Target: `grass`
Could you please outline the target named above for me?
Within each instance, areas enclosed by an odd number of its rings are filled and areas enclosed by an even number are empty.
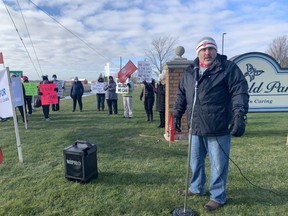
[[[140,89],[136,89],[133,99],[134,115],[133,119],[123,119],[122,99],[119,94],[119,115],[108,116],[106,111],[102,112],[96,111],[96,99],[95,95],[83,97],[84,111],[72,113],[72,100],[61,100],[61,112],[51,112],[50,116],[52,120],[48,122],[43,121],[42,110],[38,108],[29,119],[28,127],[26,131],[23,123],[19,120],[19,128],[23,153],[24,163],[19,163],[13,121],[1,122],[1,145],[4,156],[4,163],[0,165],[0,215],[10,216],[51,215],[115,215],[140,216],[169,215],[174,208],[183,206],[184,198],[175,192],[179,189],[185,187],[185,178],[187,158],[187,141],[173,142],[170,147],[163,137],[164,130],[157,128],[159,121],[158,113],[155,112],[155,121],[147,124],[143,104],[139,101]],[[213,215],[287,215],[288,175],[287,139],[288,113],[249,113],[247,129],[245,136],[232,139],[231,158],[240,168],[245,177],[249,179],[254,186],[244,179],[236,166],[230,161],[228,183],[228,204],[223,208],[216,211]],[[99,177],[86,184],[82,184],[65,179],[64,172],[63,148],[72,145],[75,140],[84,140],[97,145],[97,157],[99,173]],[[212,215],[204,210],[203,206],[209,199],[209,195],[201,197],[189,197],[187,205],[201,215]]]

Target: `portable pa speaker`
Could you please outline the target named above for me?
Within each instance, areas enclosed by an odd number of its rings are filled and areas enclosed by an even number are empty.
[[[77,180],[85,183],[87,182],[93,177],[97,178],[98,176],[97,159],[97,149],[95,144],[91,144],[86,141],[84,141],[77,140],[74,144],[70,146],[65,148],[63,151],[64,159],[65,173],[65,177],[70,180]]]

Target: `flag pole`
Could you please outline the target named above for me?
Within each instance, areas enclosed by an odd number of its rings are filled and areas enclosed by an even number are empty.
[[[15,131],[15,133],[17,145],[18,154],[19,162],[23,163],[23,159],[21,143],[20,138],[18,124],[17,119],[16,112],[14,104],[14,97],[11,85],[11,80],[9,80],[9,90],[11,97],[10,97],[11,99],[13,115],[13,119]],[[9,72],[7,69],[6,71],[8,79],[10,79],[9,76]]]

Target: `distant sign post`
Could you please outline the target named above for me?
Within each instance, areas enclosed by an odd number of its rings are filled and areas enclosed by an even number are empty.
[[[11,77],[12,73],[14,75],[17,77],[19,77],[23,76],[23,71],[12,71],[10,70],[9,72]]]

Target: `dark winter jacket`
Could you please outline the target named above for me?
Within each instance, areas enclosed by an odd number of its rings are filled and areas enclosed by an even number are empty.
[[[156,111],[161,112],[165,112],[165,85],[163,85],[160,81],[157,85],[156,92]]]
[[[80,96],[82,96],[84,92],[84,88],[82,82],[80,81],[75,81],[77,82],[73,82],[71,89],[70,94],[71,97]]]
[[[142,89],[142,91],[140,95],[140,99],[141,101],[144,95],[144,100],[150,98],[150,99],[154,99],[155,98],[154,93],[155,95],[155,85],[154,87],[155,83],[154,82],[150,83],[147,83],[145,80],[143,83],[144,85]]]
[[[104,88],[105,92],[106,90],[105,99],[112,100],[117,100],[118,98],[116,91],[116,86],[117,86],[115,81],[113,80],[114,81],[109,81],[109,82]]]
[[[200,78],[198,84],[197,97],[195,105],[192,126],[192,134],[197,135],[226,135],[230,133],[228,127],[233,115],[239,113],[246,114],[248,111],[248,101],[249,103],[248,86],[247,81],[239,68],[236,64],[228,60],[226,56],[217,54],[216,58],[212,64]],[[191,118],[192,109],[195,90],[195,76],[194,65],[198,66],[200,60],[196,58],[193,65],[191,65],[186,69],[180,82],[175,104],[174,109],[174,117],[181,118],[183,114],[187,111],[187,121],[189,126]]]

